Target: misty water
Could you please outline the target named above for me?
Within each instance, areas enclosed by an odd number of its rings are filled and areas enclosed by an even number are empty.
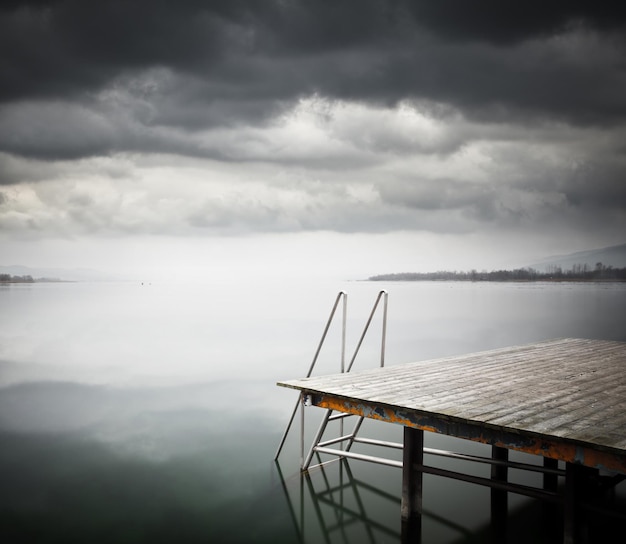
[[[0,287],[0,540],[13,543],[30,542],[400,542],[400,470],[361,462],[335,463],[306,477],[299,475],[299,427],[294,428],[276,465],[272,459],[297,397],[296,392],[275,386],[279,380],[305,376],[338,291],[348,292],[347,353],[352,353],[379,289],[390,293],[385,360],[387,365],[565,337],[582,337],[625,341],[626,283],[408,283],[265,281],[251,279],[200,283],[41,283]],[[492,542],[490,530],[489,490],[467,483],[425,475],[423,543]],[[561,538],[558,516],[550,517],[542,502],[510,494],[507,541],[558,542]],[[331,326],[315,375],[340,371],[340,321]],[[381,320],[377,312],[354,368],[377,367],[380,356]],[[427,445],[484,454],[484,446],[426,433]],[[401,441],[401,427],[369,421],[361,432],[373,437]],[[307,417],[315,419],[317,408],[307,408]],[[343,491],[323,491],[345,484]],[[522,482],[535,477],[513,475]]]

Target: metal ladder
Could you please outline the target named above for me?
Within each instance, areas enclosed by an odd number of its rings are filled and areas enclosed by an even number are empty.
[[[314,453],[323,453],[345,457],[355,442],[364,442],[371,443],[375,441],[356,437],[364,418],[342,413],[334,414],[332,409],[327,411],[317,432],[308,453],[304,455],[304,418],[306,398],[302,394],[296,403],[275,455],[274,460],[278,459],[300,406],[301,411],[300,434],[301,468],[302,472],[321,465],[310,466]],[[346,324],[347,314],[347,294],[343,291],[339,292],[336,298],[313,359],[306,376],[310,377],[313,371],[333,320],[335,316],[340,303],[342,301],[342,313],[341,358],[340,367],[341,373],[349,372],[352,368],[381,300],[383,301],[382,332],[380,355],[380,366],[384,367],[386,341],[388,293],[382,290],[378,293],[347,369],[345,363]],[[329,423],[337,420],[340,425],[340,436],[326,441],[321,441]],[[357,421],[351,433],[344,435],[343,430],[343,421],[349,417],[357,417]],[[333,444],[340,444],[341,450],[327,448]]]
[[[388,458],[361,454],[351,451],[353,444],[358,443],[399,450],[403,450],[403,444],[361,437],[357,436],[365,417],[327,410],[309,449],[305,456],[304,437],[306,395],[301,394],[295,405],[290,419],[282,438],[274,459],[277,461],[299,408],[301,409],[300,434],[300,467],[302,472],[342,459],[356,459],[399,468],[403,466],[402,461]],[[421,467],[424,472],[499,489],[500,492],[509,491],[536,498],[554,500],[556,496],[557,477],[564,476],[565,471],[550,459],[544,457],[542,466],[521,462],[508,461],[508,450],[492,445],[491,457],[471,455],[432,448],[423,448],[424,454],[457,459],[474,463],[485,463],[491,465],[492,477],[488,479],[428,466]],[[342,347],[341,356],[341,372],[349,372],[352,368],[379,304],[383,300],[382,336],[380,358],[380,366],[384,367],[387,317],[387,292],[383,290],[379,292],[349,364],[345,368],[345,339],[347,300],[347,294],[343,291],[338,294],[313,360],[306,377],[310,377],[317,361],[321,349],[339,304],[343,301]],[[544,477],[543,489],[508,482],[507,473],[508,469],[516,469],[542,473]],[[328,424],[337,420],[340,425],[339,437],[323,440]],[[343,434],[343,421],[349,417],[358,418],[352,432]],[[320,454],[330,455],[336,457],[330,461],[322,462]],[[315,454],[320,463],[310,465]],[[329,447],[338,443],[339,447]]]

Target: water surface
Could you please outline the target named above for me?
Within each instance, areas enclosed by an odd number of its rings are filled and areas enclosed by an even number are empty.
[[[411,283],[242,281],[207,283],[65,283],[0,286],[0,536],[4,542],[345,542],[399,542],[399,470],[356,462],[334,464],[305,478],[298,474],[299,448],[297,432],[290,436],[277,468],[272,459],[294,402],[295,392],[276,387],[274,382],[305,375],[338,290],[348,292],[347,358],[352,353],[379,289],[389,292],[389,308],[386,365],[563,337],[584,337],[626,341],[623,319],[626,303],[625,284],[551,283]],[[423,542],[490,542],[489,491],[471,484],[425,476]],[[511,495],[508,541],[556,542],[560,539],[558,523],[544,521],[545,507],[536,501]],[[316,374],[340,371],[340,326],[332,325]],[[377,313],[354,369],[379,364],[381,322]],[[429,444],[484,453],[484,446],[428,435]],[[364,432],[399,441],[402,429],[370,421]],[[324,492],[324,488],[346,484],[342,491]]]

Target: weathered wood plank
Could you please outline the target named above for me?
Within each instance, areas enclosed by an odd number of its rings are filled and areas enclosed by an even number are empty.
[[[626,343],[600,340],[578,339],[559,339],[526,346],[517,346],[471,354],[335,375],[279,382],[281,386],[295,388],[310,394],[317,393],[355,406],[362,402],[388,410],[478,426],[486,433],[506,432],[574,447],[580,446],[590,450],[600,450],[626,458]]]

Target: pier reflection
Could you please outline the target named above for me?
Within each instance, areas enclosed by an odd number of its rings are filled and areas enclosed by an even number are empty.
[[[400,473],[386,467],[387,474],[365,480],[358,477],[350,464],[350,460],[344,458],[329,461],[312,470],[301,472],[286,478],[281,469],[280,462],[276,462],[277,470],[299,542],[303,544],[333,543],[358,544],[408,543],[417,544],[421,542],[421,518],[408,526],[402,526],[400,519]],[[457,535],[459,542],[471,537],[471,532],[452,521],[427,510],[422,510],[422,516],[444,526]]]
[[[332,460],[306,472],[292,470],[286,478],[280,464],[276,462],[277,471],[293,525],[296,541],[302,544],[344,544],[431,543],[468,544],[477,542],[495,544],[520,544],[524,542],[535,542],[539,544],[561,544],[564,540],[562,520],[562,507],[543,501],[511,494],[502,504],[489,503],[480,487],[438,478],[430,481],[452,502],[462,493],[466,511],[471,511],[474,523],[468,524],[466,514],[455,509],[453,517],[436,496],[429,495],[434,509],[422,508],[421,516],[408,525],[402,525],[400,518],[400,471],[356,461],[345,459]],[[593,503],[585,501],[584,516],[579,519],[583,529],[579,541],[584,544],[613,541],[611,535],[622,528],[626,515],[626,480],[620,485],[612,485],[600,494],[596,494]]]

